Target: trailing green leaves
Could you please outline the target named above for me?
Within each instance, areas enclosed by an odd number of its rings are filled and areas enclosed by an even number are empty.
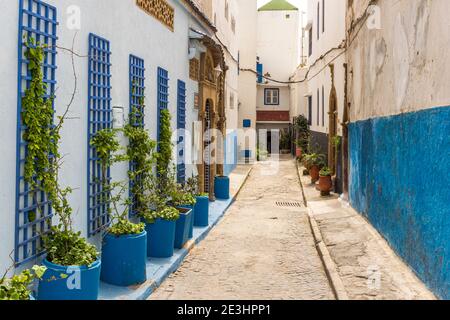
[[[151,181],[153,174],[153,170],[156,159],[155,151],[156,147],[156,142],[150,138],[150,136],[143,126],[137,125],[143,117],[143,115],[139,108],[133,108],[129,122],[124,129],[124,135],[128,138],[129,142],[127,149],[127,156],[132,165],[132,170],[130,170],[128,174],[131,184],[131,188],[133,207],[134,211],[137,215],[141,215],[149,210],[149,203],[147,187],[151,185]],[[143,99],[139,101],[143,106]]]
[[[166,206],[154,211],[150,211],[142,215],[142,217],[147,223],[152,224],[150,223],[155,223],[157,219],[160,219],[168,221],[175,221],[179,219],[180,215],[180,214],[179,210],[173,207],[169,206]]]
[[[29,288],[32,284],[35,279],[41,279],[46,270],[46,267],[40,266],[34,266],[30,269],[24,270],[19,274],[7,279],[6,276],[0,279],[0,300],[30,300],[31,291]]]
[[[63,231],[53,226],[51,233],[43,239],[47,250],[47,260],[55,264],[65,266],[88,266],[95,262],[98,258],[98,253],[95,246],[88,243],[85,238],[82,237],[80,232],[75,232],[71,230]]]
[[[145,229],[145,224],[141,223],[137,224],[131,222],[127,219],[120,218],[109,228],[108,233],[115,236],[130,235],[141,234]]]
[[[65,266],[78,265],[89,265],[97,260],[98,253],[95,247],[89,244],[80,234],[72,231],[72,209],[67,198],[72,191],[72,188],[62,188],[58,180],[61,157],[59,151],[60,131],[64,122],[64,116],[58,117],[59,121],[58,125],[53,125],[54,112],[53,107],[53,93],[48,93],[43,77],[42,67],[46,46],[35,42],[31,37],[25,43],[26,47],[25,56],[28,61],[28,71],[31,77],[29,84],[22,99],[22,121],[25,128],[23,138],[27,145],[27,150],[24,169],[24,179],[31,187],[33,198],[39,190],[46,193],[56,216],[60,223],[53,227],[48,235],[43,236],[44,246],[47,251],[47,259],[51,262]],[[33,218],[33,212],[29,217]],[[51,224],[50,220],[46,223]]]

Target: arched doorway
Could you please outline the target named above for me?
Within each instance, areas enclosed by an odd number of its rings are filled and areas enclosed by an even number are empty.
[[[226,72],[228,68],[225,63],[224,54],[220,45],[216,44],[213,39],[206,36],[202,39],[202,44],[207,48],[206,52],[200,54],[199,87],[199,93],[200,109],[198,115],[198,119],[202,126],[201,139],[202,157],[201,162],[197,165],[199,180],[199,190],[209,194],[210,201],[215,201],[214,186],[214,182],[216,175],[222,175],[224,171],[223,168],[223,161],[219,161],[224,156],[224,144],[219,133],[225,136],[226,130],[225,97],[225,84]]]

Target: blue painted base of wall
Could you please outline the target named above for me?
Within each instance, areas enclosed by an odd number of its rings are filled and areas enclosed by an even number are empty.
[[[350,191],[350,199],[353,207],[368,218],[371,222],[385,237],[401,257],[407,262],[430,289],[443,299],[450,299],[450,185],[449,181],[450,167],[450,107],[442,107],[396,116],[371,119],[350,124],[350,160],[351,164]]]

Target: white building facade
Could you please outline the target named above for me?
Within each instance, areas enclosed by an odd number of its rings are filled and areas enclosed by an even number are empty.
[[[54,105],[56,116],[62,115],[71,99],[76,85],[73,103],[62,131],[61,154],[65,155],[60,178],[61,185],[74,188],[69,200],[74,212],[73,222],[75,230],[79,230],[93,243],[100,245],[100,238],[93,222],[95,218],[90,200],[92,196],[93,166],[89,141],[97,127],[120,127],[127,121],[133,98],[134,84],[145,93],[145,127],[156,141],[158,136],[158,113],[160,108],[168,108],[172,116],[172,129],[186,128],[190,133],[184,137],[184,142],[176,146],[174,158],[181,161],[177,173],[180,181],[194,174],[201,176],[203,188],[214,198],[214,175],[223,174],[225,167],[219,164],[205,168],[201,158],[198,164],[191,164],[196,157],[192,150],[199,149],[203,155],[204,144],[205,104],[203,98],[210,97],[211,106],[209,123],[212,129],[236,129],[236,115],[231,114],[229,122],[225,123],[227,117],[224,97],[219,93],[223,91],[227,67],[221,47],[213,38],[216,30],[212,22],[196,3],[188,0],[147,1],[143,0],[81,0],[76,2],[65,0],[22,0],[18,1],[0,0],[2,26],[0,33],[3,42],[0,58],[2,69],[0,80],[0,92],[3,102],[0,112],[2,119],[0,133],[2,137],[0,168],[0,202],[4,208],[0,213],[2,241],[0,248],[0,270],[6,270],[12,263],[10,256],[18,266],[38,261],[42,233],[46,231],[43,221],[51,214],[47,209],[36,219],[30,219],[30,213],[47,204],[29,198],[22,179],[24,146],[21,141],[20,98],[26,86],[26,62],[23,58],[22,36],[26,33],[40,42],[49,44],[51,51],[47,57],[44,74],[50,87],[55,93]],[[113,166],[111,170],[112,180],[126,180],[130,164],[124,163]],[[199,61],[198,69],[193,70],[191,62],[194,57]],[[220,149],[214,156],[218,158],[228,152]],[[74,52],[74,72],[70,50]],[[122,146],[126,146],[127,140],[121,137]],[[203,51],[191,50],[196,47],[202,47]],[[204,179],[207,168],[209,180]],[[155,5],[165,10],[155,10]]]
[[[300,65],[291,80],[299,82],[291,86],[292,99],[295,100],[295,115],[304,115],[309,121],[312,133],[311,142],[311,148],[313,152],[327,154],[329,165],[337,175],[338,192],[342,189],[342,172],[341,155],[337,154],[332,142],[335,136],[342,137],[342,125],[344,108],[345,88],[345,65],[346,61],[345,48],[346,31],[345,26],[346,0],[308,0],[307,5],[307,23],[303,33],[305,38],[305,50],[308,57],[306,65]]]
[[[258,136],[262,134],[259,140],[260,145],[270,153],[273,146],[277,152],[279,136],[280,149],[290,149],[289,136],[289,129],[291,121],[291,98],[289,84],[292,75],[301,61],[301,13],[299,9],[286,1],[274,0],[258,9],[257,24],[257,91],[256,112]],[[274,130],[274,140],[272,142],[272,130]],[[265,135],[263,130],[267,130],[267,134]]]
[[[242,161],[254,161],[256,158],[256,121],[257,77],[255,73],[251,72],[239,71],[238,85],[239,93],[238,112],[239,110],[238,126],[241,130],[239,132],[239,159]],[[239,68],[245,70],[251,70],[255,69],[257,53],[257,0],[247,0],[245,1],[238,1],[240,15],[246,19],[238,19],[239,41]]]

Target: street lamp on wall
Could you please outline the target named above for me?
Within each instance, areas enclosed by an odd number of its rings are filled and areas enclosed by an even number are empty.
[[[216,77],[217,78],[221,77],[220,76],[223,72],[222,68],[221,67],[219,63],[214,70]]]

